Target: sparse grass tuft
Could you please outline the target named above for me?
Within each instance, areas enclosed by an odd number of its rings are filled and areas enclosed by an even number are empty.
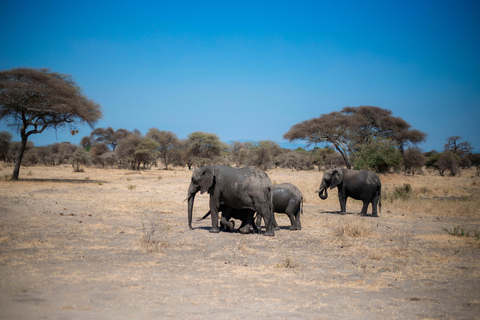
[[[468,230],[463,226],[457,225],[456,227],[450,228],[443,228],[443,230],[444,230],[451,235],[455,236],[466,237],[472,237],[476,240],[480,240],[480,230],[476,229],[477,230]]]
[[[367,226],[363,219],[354,219],[345,217],[347,218],[340,220],[334,231],[336,236],[341,236],[352,237],[356,238],[369,236],[371,233],[371,227]]]
[[[130,190],[132,190],[136,189],[136,185],[129,185],[126,187]]]
[[[285,256],[280,264],[277,264],[277,268],[288,268],[286,269],[292,268],[296,268],[298,266],[289,256]]]
[[[142,247],[146,249],[147,252],[152,253],[159,252],[162,248],[166,248],[168,245],[168,243],[159,239],[159,235],[158,228],[155,222],[151,222],[149,227],[146,227],[142,221],[142,236],[139,242]]]

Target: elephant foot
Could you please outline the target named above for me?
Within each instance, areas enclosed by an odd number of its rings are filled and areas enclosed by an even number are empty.
[[[295,226],[291,226],[290,229],[291,231],[300,230],[301,230],[301,227]]]
[[[213,227],[208,231],[211,233],[219,233],[219,231],[220,231],[218,227]]]
[[[361,216],[368,216],[367,213],[364,213],[362,212],[358,214]]]
[[[275,233],[272,229],[271,231],[267,231],[262,235],[267,236],[274,236],[275,234]]]
[[[278,226],[277,226],[273,228],[275,229],[273,230],[278,231],[282,229]]]
[[[250,225],[246,224],[248,225],[243,226],[245,227],[239,228],[239,232],[243,234],[249,234],[250,232]]]
[[[378,214],[374,213],[376,214],[372,214],[372,217],[379,217]]]
[[[224,225],[229,231],[233,231],[235,226],[235,222],[232,220],[230,221],[228,221],[224,223]]]
[[[344,211],[339,212],[340,215],[344,215],[347,213]]]

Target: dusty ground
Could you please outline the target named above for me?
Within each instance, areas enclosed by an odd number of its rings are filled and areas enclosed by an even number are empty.
[[[84,173],[73,173],[69,166],[22,168],[20,182],[0,181],[0,319],[222,319],[435,319],[480,319],[480,242],[472,237],[451,236],[443,229],[461,225],[480,231],[480,210],[452,217],[441,214],[405,213],[384,204],[380,218],[375,219],[352,214],[341,216],[333,213],[340,208],[333,189],[328,200],[322,201],[312,192],[318,188],[322,174],[318,172],[295,172],[276,170],[267,172],[274,183],[289,182],[298,185],[305,197],[302,231],[288,231],[288,217],[280,215],[277,219],[282,229],[273,237],[222,232],[218,234],[209,234],[210,219],[194,223],[195,230],[188,230],[186,196],[191,174],[188,170],[152,170],[139,173],[123,170],[86,168]],[[194,216],[198,218],[208,211],[208,196],[196,196]],[[359,212],[361,207],[357,202],[348,200],[347,212]],[[0,176],[11,175],[12,168],[3,166]],[[469,197],[480,198],[476,191]]]

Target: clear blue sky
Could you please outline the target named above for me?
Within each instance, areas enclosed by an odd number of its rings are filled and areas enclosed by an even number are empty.
[[[476,152],[480,151],[480,1],[418,1],[93,1],[41,1],[3,0],[0,5],[0,70],[18,67],[48,68],[57,72],[71,74],[87,96],[102,106],[104,116],[97,126],[140,130],[144,135],[151,127],[175,132],[180,139],[195,131],[216,133],[222,141],[241,140],[270,140],[283,143],[282,135],[296,123],[350,106],[371,105],[391,110],[414,127],[428,134],[427,142],[420,145],[426,152],[433,149],[441,151],[447,137],[457,135],[470,142]],[[90,134],[90,127],[81,127],[79,134],[73,137],[66,131],[51,131],[31,137],[36,146],[64,141],[79,142],[82,137]],[[5,123],[0,123],[0,130],[7,130]]]

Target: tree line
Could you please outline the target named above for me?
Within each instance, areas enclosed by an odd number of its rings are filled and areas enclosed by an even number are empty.
[[[83,137],[79,145],[64,142],[35,147],[30,141],[27,145],[22,165],[43,165],[52,166],[70,164],[75,170],[80,171],[82,166],[92,165],[105,168],[124,168],[134,170],[142,170],[160,167],[167,169],[174,167],[197,167],[209,164],[217,164],[241,166],[256,166],[265,170],[276,168],[286,168],[294,170],[319,170],[346,166],[344,159],[340,153],[331,147],[315,147],[309,150],[300,147],[294,150],[282,148],[278,143],[268,140],[253,142],[236,141],[229,143],[222,142],[218,136],[212,133],[193,132],[185,139],[179,139],[175,133],[152,128],[143,136],[139,130],[114,129],[110,127],[94,129],[89,136]],[[449,137],[442,152],[432,151],[424,153],[417,147],[410,147],[403,151],[393,148],[391,142],[376,143],[355,153],[353,162],[356,169],[367,169],[379,172],[401,171],[413,175],[420,172],[424,166],[437,170],[442,175],[457,175],[462,168],[468,168],[473,165],[480,168],[480,154],[472,154],[470,144],[457,136]],[[12,141],[12,135],[7,132],[0,132],[0,158],[5,162],[13,163],[20,148],[20,141]]]
[[[448,137],[443,152],[431,151],[424,154],[417,145],[426,140],[427,134],[413,128],[404,120],[393,115],[392,111],[374,106],[348,107],[295,124],[282,138],[292,141],[305,141],[309,150],[301,148],[294,150],[282,148],[273,141],[244,142],[236,141],[226,145],[213,133],[193,132],[185,139],[179,139],[175,133],[152,128],[144,135],[139,130],[114,129],[110,127],[93,129],[94,125],[102,116],[101,107],[83,95],[82,91],[70,75],[59,74],[46,69],[17,68],[0,72],[0,119],[20,132],[21,141],[13,143],[11,134],[5,131],[0,133],[0,160],[15,163],[12,179],[18,179],[20,164],[30,164],[59,165],[69,163],[78,171],[82,165],[125,168],[136,170],[146,169],[161,165],[167,169],[172,166],[192,167],[210,164],[218,164],[242,166],[251,165],[264,169],[281,167],[299,170],[309,170],[345,166],[349,168],[372,170],[381,173],[402,170],[406,173],[415,174],[424,166],[436,169],[441,174],[457,175],[461,169],[474,165],[479,168],[479,154],[473,154],[471,144],[458,136]],[[33,134],[41,134],[45,129],[69,127],[72,135],[79,133],[75,126],[81,123],[88,123],[92,128],[91,134],[82,138],[79,146],[65,142],[36,148],[28,139]]]

